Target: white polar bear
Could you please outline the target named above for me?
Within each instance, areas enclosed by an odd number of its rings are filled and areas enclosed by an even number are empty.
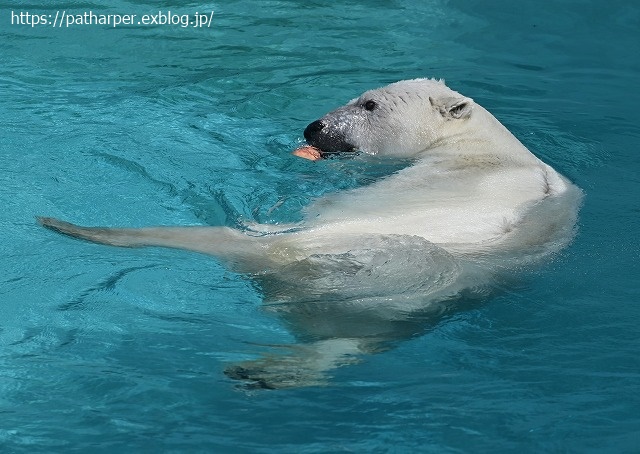
[[[304,221],[292,226],[251,225],[243,231],[225,227],[156,227],[136,229],[82,227],[50,218],[38,218],[41,225],[71,236],[115,246],[159,246],[181,248],[214,255],[236,271],[252,275],[261,285],[266,301],[286,319],[303,342],[288,354],[251,361],[228,369],[227,374],[269,389],[322,383],[326,372],[353,359],[356,354],[382,350],[394,340],[406,338],[424,329],[428,313],[440,313],[462,293],[487,291],[499,276],[555,252],[571,239],[581,198],[581,191],[524,147],[501,123],[482,107],[434,79],[416,79],[396,83],[367,92],[309,125],[304,132],[307,142],[322,155],[355,152],[372,155],[409,158],[413,164],[370,185],[325,196],[308,207]]]

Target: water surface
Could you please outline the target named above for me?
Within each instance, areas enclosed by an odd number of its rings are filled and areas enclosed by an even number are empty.
[[[0,444],[5,452],[410,452],[640,452],[639,232],[640,130],[636,117],[640,63],[640,6],[622,1],[485,2],[481,1],[387,1],[365,2],[234,1],[207,3],[162,3],[161,9],[183,14],[215,10],[213,24],[207,28],[156,26],[51,28],[11,25],[11,10],[55,15],[58,10],[112,14],[156,14],[158,4],[120,0],[107,5],[73,1],[47,6],[0,2],[0,227],[2,231],[0,274]],[[243,221],[281,222],[299,219],[301,208],[322,194],[363,184],[386,171],[347,161],[312,166],[289,155],[307,123],[362,92],[403,78],[440,77],[493,112],[526,146],[581,187],[586,195],[575,242],[552,261],[491,298],[463,306],[390,349],[334,372],[329,386],[265,392],[240,390],[222,372],[228,364],[255,357],[259,345],[289,344],[295,339],[281,319],[262,308],[260,290],[210,257],[169,250],[122,250],[70,240],[38,228],[33,215],[44,214],[92,225],[235,225]]]

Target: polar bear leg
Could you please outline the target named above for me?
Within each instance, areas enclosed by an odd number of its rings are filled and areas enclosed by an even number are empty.
[[[269,240],[265,237],[251,236],[227,227],[161,227],[127,228],[87,227],[80,226],[49,217],[38,217],[37,221],[43,226],[49,229],[68,236],[101,244],[122,247],[137,247],[154,246],[183,249],[213,255],[234,264],[241,264],[240,269],[245,271],[245,264],[250,264],[260,250],[262,245]]]

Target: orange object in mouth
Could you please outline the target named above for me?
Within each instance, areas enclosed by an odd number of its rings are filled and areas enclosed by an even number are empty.
[[[320,149],[309,145],[305,145],[298,148],[291,153],[294,155],[306,159],[310,160],[315,161],[322,159],[323,157]]]

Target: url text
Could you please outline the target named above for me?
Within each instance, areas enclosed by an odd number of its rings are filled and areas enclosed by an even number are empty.
[[[22,11],[11,11],[11,25],[27,25],[33,27],[45,26],[61,28],[67,28],[76,26],[97,25],[103,25],[112,27],[138,25],[142,26],[157,25],[167,25],[198,28],[211,27],[214,12],[189,14],[176,14],[169,11],[159,11],[155,14],[96,14],[91,11],[80,13],[69,13],[65,10],[52,14],[34,14]]]

